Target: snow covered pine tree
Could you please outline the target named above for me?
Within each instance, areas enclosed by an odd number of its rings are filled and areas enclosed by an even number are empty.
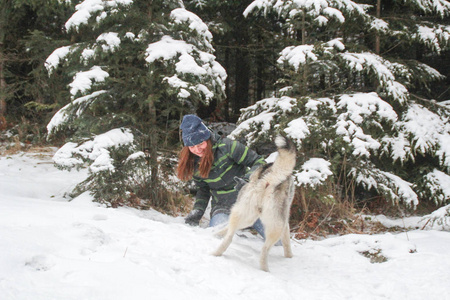
[[[419,59],[425,56],[435,56],[450,48],[450,26],[438,23],[450,15],[450,2],[442,0],[407,0],[398,5],[383,0],[378,14],[375,6],[357,3],[349,0],[292,1],[254,0],[243,13],[249,18],[262,16],[267,18],[275,16],[286,25],[280,35],[285,38],[285,48],[280,52],[278,63],[285,75],[280,80],[276,96],[260,100],[255,104],[242,110],[238,128],[232,133],[233,137],[246,139],[250,146],[265,142],[278,131],[283,131],[296,142],[301,156],[296,174],[297,186],[323,202],[332,203],[343,200],[362,201],[374,196],[415,208],[422,201],[429,201],[441,206],[450,203],[450,155],[450,126],[449,117],[450,101],[438,102],[426,99],[432,83],[443,79],[443,75]],[[383,14],[391,16],[408,12],[413,18],[383,18]],[[377,37],[381,51],[373,48]],[[363,33],[367,38],[360,38]]]
[[[214,98],[219,100],[223,97],[226,72],[215,59],[211,33],[199,17],[183,8],[182,1],[166,1],[120,0],[106,1],[86,0],[75,6],[75,12],[67,21],[65,25],[73,43],[57,49],[47,58],[46,65],[50,76],[68,76],[71,99],[66,99],[67,104],[56,113],[48,125],[48,138],[68,137],[69,141],[54,155],[55,164],[63,169],[89,165],[89,177],[77,186],[74,193],[78,194],[88,190],[93,193],[96,200],[113,206],[134,204],[135,195],[151,201],[153,205],[163,205],[167,203],[158,190],[165,188],[160,179],[162,164],[159,149],[171,131],[177,132],[178,125],[172,119],[187,111],[191,112],[201,103],[207,103]],[[144,153],[145,147],[150,152]]]

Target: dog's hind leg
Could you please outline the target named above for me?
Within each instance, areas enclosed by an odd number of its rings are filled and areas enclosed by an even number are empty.
[[[224,253],[231,243],[234,235],[235,233],[239,228],[239,218],[236,214],[232,213],[231,213],[228,224],[224,229],[219,232],[222,233],[222,231],[226,230],[226,233],[224,238],[222,242],[215,252],[211,254],[215,256],[220,256]]]
[[[261,251],[260,260],[260,268],[264,271],[269,272],[268,263],[268,254],[271,247],[280,239],[281,233],[279,229],[271,229],[273,230],[268,229],[266,233],[266,238],[265,242]]]
[[[294,257],[293,256],[290,240],[290,232],[289,225],[287,224],[284,229],[282,236],[282,243],[284,251],[284,256],[288,258]]]

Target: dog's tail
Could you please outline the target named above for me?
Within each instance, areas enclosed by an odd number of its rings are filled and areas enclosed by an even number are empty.
[[[263,172],[263,177],[271,184],[276,186],[281,183],[285,181],[292,173],[294,169],[296,162],[296,146],[292,141],[285,137],[280,135],[275,138],[275,143],[278,149],[278,155],[272,165],[267,169],[267,173]]]

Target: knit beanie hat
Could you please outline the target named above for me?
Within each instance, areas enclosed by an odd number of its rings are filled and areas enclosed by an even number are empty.
[[[182,131],[182,138],[185,146],[193,146],[197,145],[210,138],[211,134],[209,130],[199,117],[192,115],[185,115],[181,124],[180,128]]]

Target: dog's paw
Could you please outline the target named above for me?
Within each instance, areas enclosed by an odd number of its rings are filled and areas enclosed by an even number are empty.
[[[219,256],[222,256],[223,252],[221,252],[217,250],[213,252],[210,254],[217,257]]]
[[[266,272],[270,272],[268,266],[266,265],[264,266],[260,266],[260,268],[261,270]]]
[[[283,245],[284,251],[284,256],[287,258],[291,258],[293,257],[293,253],[291,248],[289,244],[285,245]]]

